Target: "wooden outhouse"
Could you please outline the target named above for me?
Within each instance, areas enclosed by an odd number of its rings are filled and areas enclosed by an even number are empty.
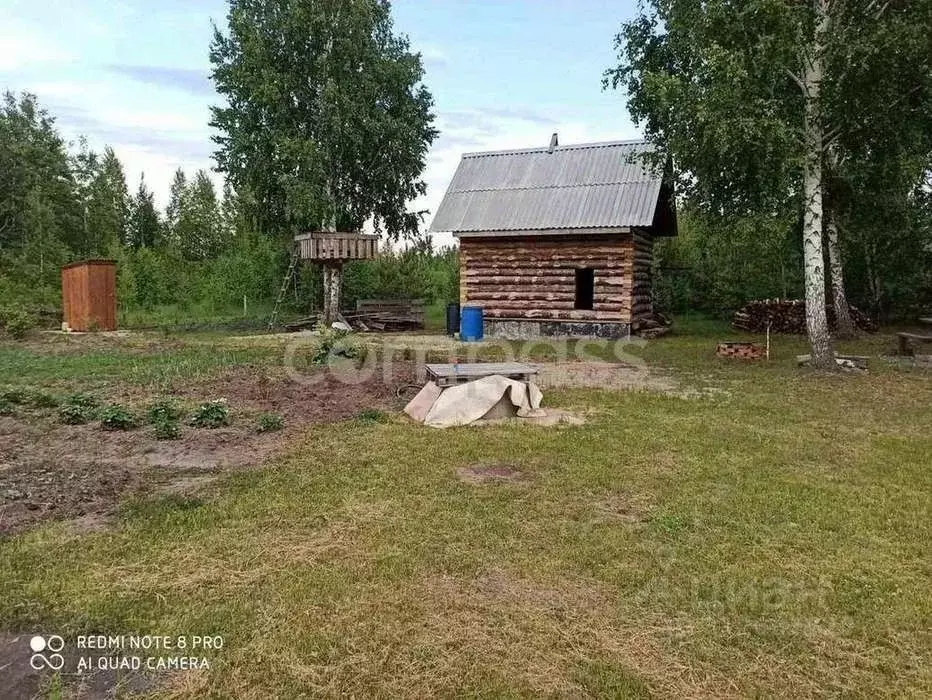
[[[434,232],[452,232],[460,242],[460,304],[483,306],[486,334],[493,337],[563,336],[621,338],[637,327],[639,320],[652,313],[651,276],[653,242],[656,237],[677,235],[672,188],[661,173],[652,171],[641,158],[651,146],[641,140],[559,146],[555,134],[550,147],[464,154],[430,228]]]
[[[68,327],[72,331],[117,330],[116,275],[116,261],[99,259],[74,262],[62,268],[63,317]]]

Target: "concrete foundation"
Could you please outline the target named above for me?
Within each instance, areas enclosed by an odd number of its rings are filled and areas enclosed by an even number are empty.
[[[523,340],[542,337],[607,339],[614,340],[630,338],[630,325],[626,323],[614,322],[564,321],[511,319],[493,319],[485,318],[484,332],[486,337],[513,340]]]

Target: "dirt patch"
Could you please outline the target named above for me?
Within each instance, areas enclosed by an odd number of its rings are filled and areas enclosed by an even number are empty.
[[[29,661],[31,653],[29,646],[30,635],[16,635],[0,633],[0,676],[3,680],[3,695],[12,699],[21,699],[26,700],[37,696],[43,677],[42,673],[31,668]]]
[[[222,470],[255,467],[284,452],[309,426],[350,419],[366,409],[393,411],[404,405],[395,389],[411,382],[414,368],[396,362],[388,383],[378,371],[368,380],[354,384],[343,383],[326,370],[318,370],[309,384],[241,367],[216,380],[185,385],[172,393],[173,398],[187,406],[222,397],[228,400],[232,418],[230,426],[210,430],[183,426],[181,440],[156,441],[150,425],[125,432],[105,432],[95,424],[73,426],[60,424],[54,411],[24,413],[15,417],[0,417],[0,535],[12,534],[49,520],[78,520],[77,529],[82,530],[81,519],[89,517],[98,527],[127,496],[165,493],[186,495],[200,490]],[[256,433],[257,416],[265,411],[282,414],[286,426],[279,432]],[[138,413],[155,396],[134,396]],[[106,401],[122,396],[126,391],[116,386]]]
[[[587,388],[623,390],[642,390],[669,393],[676,392],[677,385],[672,378],[658,374],[643,367],[625,363],[567,361],[541,364],[538,384],[543,388]]]
[[[474,484],[503,483],[515,483],[525,481],[526,477],[516,466],[504,463],[480,463],[457,468],[456,472],[459,479],[467,483]]]
[[[101,670],[93,669],[77,673],[78,650],[66,640],[61,653],[63,660],[60,675],[64,691],[63,696],[75,700],[97,700],[103,698],[123,697],[127,694],[150,694],[170,679],[170,674],[155,675],[134,671]],[[14,634],[0,633],[0,676],[3,680],[2,697],[11,700],[29,700],[40,697],[53,696],[50,692],[52,671],[47,668],[33,669],[30,662],[33,652],[29,645],[32,634]]]
[[[638,524],[648,522],[650,515],[651,503],[643,497],[635,496],[620,496],[616,495],[602,499],[591,504],[593,514],[592,521],[600,523],[615,523]]]
[[[586,419],[582,416],[569,410],[554,408],[542,409],[542,415],[535,415],[522,417],[500,418],[485,418],[475,421],[470,425],[499,425],[504,423],[531,424],[547,427],[562,426],[578,426],[586,423]]]
[[[49,355],[76,355],[94,352],[103,352],[118,351],[122,353],[145,354],[168,352],[186,347],[183,341],[135,331],[119,330],[120,331],[89,333],[64,333],[60,331],[44,331],[34,335],[19,343],[18,347],[40,354]]]

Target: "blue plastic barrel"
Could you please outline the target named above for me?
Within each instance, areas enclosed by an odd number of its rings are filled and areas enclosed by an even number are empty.
[[[481,341],[483,338],[483,327],[484,321],[483,312],[483,308],[479,306],[464,306],[461,310],[460,340],[469,342],[472,341]]]

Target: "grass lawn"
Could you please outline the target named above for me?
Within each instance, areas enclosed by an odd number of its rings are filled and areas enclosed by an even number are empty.
[[[430,696],[509,697],[860,696],[929,697],[932,688],[932,373],[873,362],[869,375],[825,374],[797,369],[793,357],[806,349],[801,339],[777,337],[769,364],[715,359],[715,342],[735,335],[717,323],[691,323],[681,332],[634,349],[649,365],[666,369],[695,396],[580,390],[547,393],[545,403],[586,413],[586,425],[554,428],[509,424],[435,431],[394,416],[386,422],[347,421],[303,431],[285,456],[255,469],[230,472],[202,494],[132,500],[124,505],[114,528],[80,535],[61,523],[0,540],[0,632],[79,634],[222,635],[224,648],[208,653],[211,669],[170,674],[147,692],[170,697]],[[231,363],[280,363],[274,351],[230,349],[213,339],[167,345],[157,352],[107,349],[61,355],[35,346],[0,345],[0,368],[33,385],[191,381]],[[458,470],[477,466],[508,466],[516,477],[482,484],[458,478]],[[844,345],[843,350],[875,355],[894,345],[889,333]],[[46,692],[57,695],[60,679],[46,678]]]

